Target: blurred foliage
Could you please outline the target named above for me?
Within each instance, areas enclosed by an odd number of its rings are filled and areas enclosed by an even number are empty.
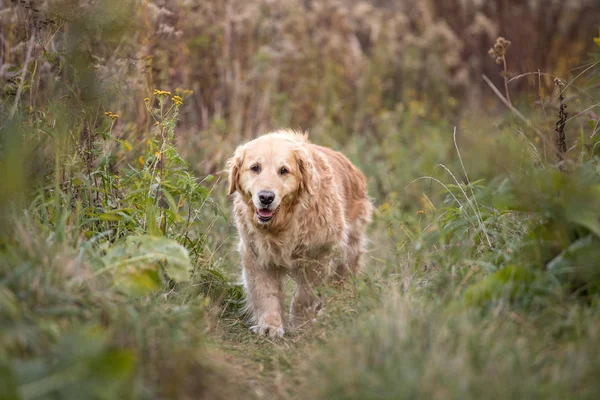
[[[0,398],[233,398],[258,396],[329,398],[478,398],[483,397],[592,398],[597,392],[598,297],[600,293],[600,129],[598,114],[598,48],[590,33],[596,27],[600,10],[593,1],[459,2],[450,10],[446,2],[329,0],[323,1],[66,1],[22,0],[0,4]],[[366,174],[378,208],[371,232],[372,247],[366,273],[338,292],[326,287],[326,311],[314,337],[317,344],[298,356],[309,371],[296,369],[285,355],[306,334],[302,331],[268,361],[285,365],[293,389],[269,392],[248,390],[249,376],[238,377],[239,359],[222,369],[208,344],[227,320],[247,331],[240,317],[244,291],[229,275],[237,266],[224,186],[224,162],[238,143],[280,125],[310,129],[312,141],[344,151]],[[514,43],[503,55],[507,72],[486,55],[499,34]],[[498,88],[505,83],[514,108],[507,113],[480,75],[485,74]],[[564,104],[567,152],[556,153],[555,127]],[[252,341],[240,333],[244,347]],[[276,370],[273,381],[284,381]]]

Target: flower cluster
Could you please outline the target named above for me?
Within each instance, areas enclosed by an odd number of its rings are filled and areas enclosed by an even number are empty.
[[[117,114],[113,113],[109,111],[105,112],[104,111],[104,116],[105,115],[112,119],[113,120],[115,120],[119,118],[120,116]]]
[[[171,92],[167,91],[159,90],[154,90],[154,95],[159,96],[171,96]]]
[[[488,51],[488,55],[494,59],[497,64],[501,64],[503,61],[506,54],[507,49],[511,44],[511,42],[503,37],[498,37],[495,43],[492,48]]]
[[[175,92],[179,94],[183,97],[186,97],[192,94],[193,94],[193,90],[186,89],[182,89],[178,87],[178,88],[175,89]]]
[[[181,96],[176,95],[172,97],[173,104],[174,103],[179,106],[183,104],[183,100]]]

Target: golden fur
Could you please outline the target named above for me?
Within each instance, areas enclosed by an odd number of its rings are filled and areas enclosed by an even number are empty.
[[[229,194],[235,194],[233,202],[235,224],[239,233],[239,246],[248,310],[254,322],[253,331],[274,336],[282,336],[284,332],[283,309],[283,278],[287,275],[296,281],[297,287],[290,308],[290,326],[296,326],[319,311],[321,305],[312,288],[328,278],[343,279],[348,273],[357,273],[364,248],[366,226],[370,221],[373,207],[368,197],[365,176],[340,152],[309,143],[306,135],[286,130],[269,133],[238,147],[229,162]],[[272,203],[265,209],[258,192],[267,191],[275,195]]]

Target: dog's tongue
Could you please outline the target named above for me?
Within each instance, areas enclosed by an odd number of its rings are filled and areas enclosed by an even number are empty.
[[[258,209],[257,212],[259,216],[264,217],[269,217],[273,216],[274,212],[274,211],[269,209],[263,208],[265,209]]]

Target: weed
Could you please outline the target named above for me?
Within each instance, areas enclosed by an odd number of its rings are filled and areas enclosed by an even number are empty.
[[[413,398],[596,398],[598,387],[600,196],[597,100],[598,53],[589,28],[597,26],[599,9],[589,3],[531,1],[521,6],[504,1],[466,2],[450,7],[444,2],[284,1],[283,2],[47,1],[0,2],[0,295],[0,398],[55,398]],[[365,172],[378,208],[372,225],[366,269],[341,288],[320,287],[325,303],[323,316],[277,341],[253,336],[240,314],[244,291],[237,281],[238,262],[223,181],[225,161],[239,142],[277,125],[308,128],[313,142],[343,151]],[[486,51],[499,32],[512,39],[509,80],[506,53],[510,41],[499,38],[492,51],[504,70],[501,82]],[[565,83],[553,99],[553,78]],[[571,70],[590,50],[591,62]],[[547,148],[557,153],[558,164],[545,155]]]

